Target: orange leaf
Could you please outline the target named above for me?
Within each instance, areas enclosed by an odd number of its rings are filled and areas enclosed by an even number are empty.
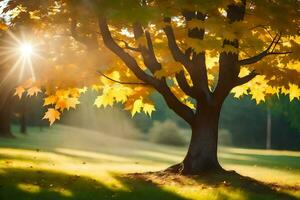
[[[60,117],[61,113],[58,111],[52,108],[49,108],[47,112],[45,114],[43,118],[44,119],[48,119],[50,123],[51,126],[55,121],[60,119]]]
[[[23,94],[25,91],[25,89],[21,86],[20,86],[16,88],[15,91],[14,95],[19,97],[21,99]]]
[[[41,89],[35,86],[33,87],[32,87],[27,90],[28,96],[34,96],[35,94],[35,96],[42,91],[41,90]]]

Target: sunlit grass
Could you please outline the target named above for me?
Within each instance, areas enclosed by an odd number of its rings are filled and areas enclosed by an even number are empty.
[[[95,132],[62,126],[58,126],[41,131],[37,128],[31,129],[28,136],[17,135],[17,139],[1,139],[0,144],[0,199],[16,199],[20,200],[27,199],[84,199],[88,200],[99,199],[210,199],[291,199],[300,198],[300,194],[297,190],[300,185],[300,152],[254,150],[230,148],[221,148],[219,156],[223,165],[226,169],[236,170],[240,174],[251,177],[269,184],[269,186],[260,185],[251,187],[237,178],[229,177],[232,181],[228,183],[226,177],[218,177],[218,182],[215,177],[201,178],[174,176],[169,177],[153,175],[146,175],[142,178],[130,177],[123,175],[129,173],[155,171],[163,169],[179,161],[183,158],[186,149],[159,145],[141,141],[136,141],[118,138]],[[272,183],[277,187],[272,187]]]

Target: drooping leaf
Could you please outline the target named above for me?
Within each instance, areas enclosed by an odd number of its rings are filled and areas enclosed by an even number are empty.
[[[55,121],[60,119],[60,117],[61,113],[55,109],[51,108],[49,108],[47,112],[45,114],[43,118],[44,119],[48,119],[50,123],[51,126]]]

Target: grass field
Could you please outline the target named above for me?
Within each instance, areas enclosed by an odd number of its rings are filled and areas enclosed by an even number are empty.
[[[241,175],[233,173],[229,175],[204,175],[200,177],[184,177],[177,175],[167,175],[163,173],[150,173],[125,175],[128,173],[143,172],[160,170],[178,162],[183,158],[186,148],[179,148],[154,144],[146,142],[117,138],[91,131],[58,125],[49,129],[40,130],[31,127],[27,136],[17,135],[17,139],[0,139],[0,200],[7,200],[100,200],[117,199],[144,200],[195,199],[199,200],[240,199],[300,199],[300,152],[255,150],[230,148],[220,148],[219,156],[222,164],[226,169],[234,170]]]

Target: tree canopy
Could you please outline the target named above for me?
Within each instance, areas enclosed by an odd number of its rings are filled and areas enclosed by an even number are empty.
[[[72,0],[24,1],[10,0],[5,7],[3,14],[5,20],[0,27],[9,35],[5,47],[13,47],[12,41],[20,40],[30,41],[34,46],[36,53],[24,67],[24,71],[28,70],[32,71],[16,89],[16,93],[20,98],[25,91],[31,96],[43,91],[45,92],[44,106],[48,106],[48,111],[44,117],[52,123],[59,118],[62,111],[78,106],[80,94],[90,88],[100,92],[95,101],[96,107],[111,106],[116,103],[120,103],[134,115],[143,111],[149,115],[156,109],[150,95],[157,90],[164,98],[168,106],[188,123],[192,122],[194,113],[204,105],[222,103],[230,91],[238,98],[244,95],[250,95],[259,104],[268,96],[281,94],[288,95],[291,101],[300,98],[300,43],[299,30],[300,24],[299,1],[295,0],[185,0]]]

